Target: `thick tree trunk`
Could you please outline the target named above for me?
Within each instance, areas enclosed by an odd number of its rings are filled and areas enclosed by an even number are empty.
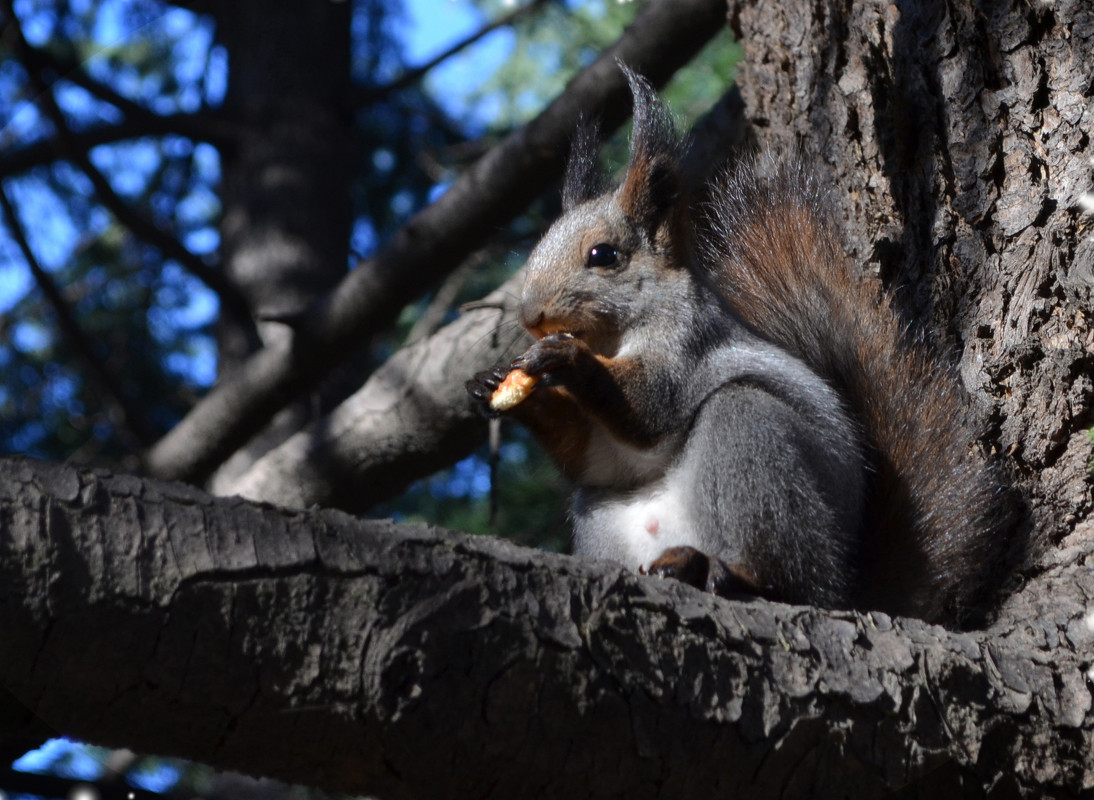
[[[935,798],[981,792],[1067,795],[1094,786],[1094,720],[1086,672],[1094,657],[1094,630],[1086,609],[1094,590],[1087,558],[1074,558],[1043,577],[991,632],[956,634],[917,621],[748,601],[731,602],[613,566],[525,549],[494,539],[354,519],[336,512],[295,512],[211,497],[178,485],[10,459],[0,462],[0,682],[40,719],[62,733],[109,745],[125,745],[336,790],[390,797],[500,797],[879,796],[896,789]],[[26,733],[6,715],[0,718],[0,739]]]
[[[244,124],[248,138],[222,154],[223,187],[222,258],[227,273],[244,292],[257,320],[294,318],[337,285],[349,268],[351,143],[346,123],[351,69],[350,39],[352,3],[301,4],[290,0],[249,0],[225,5],[216,11],[217,35],[229,55],[229,77],[224,114]],[[252,354],[254,346],[239,350],[235,337],[225,336],[221,349],[222,374],[230,374],[239,361]]]
[[[1094,185],[1091,134],[1094,112],[1094,8],[1085,0],[1049,3],[1003,0],[799,4],[748,0],[737,4],[733,22],[746,51],[738,80],[759,139],[773,148],[800,148],[819,171],[828,175],[847,224],[847,242],[856,259],[896,289],[897,309],[919,329],[957,351],[962,376],[988,424],[989,444],[1003,454],[1031,499],[1032,519],[1042,545],[1057,540],[1090,514],[1094,450],[1087,432],[1094,422],[1094,330],[1087,315],[1094,304],[1094,254],[1089,197]]]
[[[351,3],[302,4],[291,0],[250,0],[225,4],[215,12],[218,38],[230,56],[224,114],[239,123],[246,134],[236,147],[221,150],[222,186],[221,254],[225,272],[247,298],[261,341],[255,340],[252,331],[222,316],[218,324],[218,378],[223,382],[236,379],[239,366],[263,345],[282,344],[292,337],[291,325],[315,302],[334,288],[348,271],[351,224],[352,141],[347,123],[351,68]],[[222,484],[249,468],[253,461],[304,425],[319,404],[313,397],[301,399],[283,409],[270,424],[222,465],[210,484]],[[322,389],[327,396],[337,389],[329,383]],[[341,390],[335,401],[349,392]]]

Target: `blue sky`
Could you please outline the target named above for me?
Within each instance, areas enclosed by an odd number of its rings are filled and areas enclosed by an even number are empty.
[[[473,5],[465,0],[405,0],[409,25],[404,26],[406,53],[410,63],[422,63],[455,41],[473,32],[483,23],[483,17]],[[485,47],[480,43],[474,48],[480,51],[497,49],[497,44],[490,44]],[[502,36],[492,35],[487,41],[508,38],[508,33],[503,31]],[[482,57],[480,52],[476,57]]]
[[[512,47],[515,37],[509,29],[500,28],[432,71],[427,78],[427,85],[432,94],[445,109],[456,118],[464,118],[468,114],[483,113],[489,116],[492,110],[489,105],[475,109],[465,104],[469,93],[505,59]],[[405,0],[408,20],[402,29],[408,62],[412,64],[422,64],[455,42],[468,36],[488,21],[468,0]]]

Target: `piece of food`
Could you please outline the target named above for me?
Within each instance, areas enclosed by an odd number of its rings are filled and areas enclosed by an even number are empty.
[[[538,376],[533,376],[519,369],[513,369],[505,378],[491,396],[490,401],[490,408],[495,411],[506,411],[516,406],[528,397],[538,380]]]

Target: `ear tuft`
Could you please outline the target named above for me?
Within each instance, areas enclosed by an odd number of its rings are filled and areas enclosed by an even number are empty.
[[[621,62],[617,62],[626,77],[633,96],[633,121],[631,143],[631,168],[656,156],[663,155],[675,160],[679,159],[681,144],[672,116],[661,101],[652,85],[648,81]]]
[[[626,76],[634,98],[634,111],[630,161],[627,174],[617,196],[622,211],[644,230],[651,242],[660,239],[664,233],[669,232],[680,203],[684,202],[679,173],[679,160],[682,146],[671,115],[664,106],[648,81],[621,63],[620,67]]]
[[[600,167],[598,156],[601,140],[598,124],[583,117],[579,119],[571,147],[563,187],[562,202],[563,210],[567,211],[583,202],[595,198],[605,191],[607,183],[606,177]]]
[[[684,202],[677,164],[674,159],[663,155],[656,155],[637,165],[632,164],[627,176],[617,195],[620,208],[644,233],[650,242],[656,242],[661,239],[666,227],[672,222],[680,204]]]

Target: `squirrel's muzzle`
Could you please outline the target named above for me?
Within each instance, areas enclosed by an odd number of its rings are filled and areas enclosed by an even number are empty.
[[[540,311],[532,315],[527,314],[525,310],[527,306],[522,304],[519,315],[520,324],[534,336],[537,340],[553,334],[571,332],[570,327],[560,320],[547,318],[544,312]]]

